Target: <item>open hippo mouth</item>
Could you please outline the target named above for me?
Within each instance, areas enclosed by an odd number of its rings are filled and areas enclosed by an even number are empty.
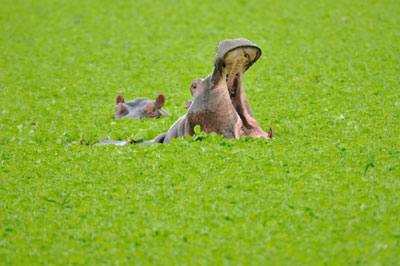
[[[248,123],[249,115],[253,116],[251,111],[244,91],[242,79],[244,72],[261,57],[261,49],[246,39],[238,39],[234,40],[228,40],[224,41],[219,44],[218,51],[215,62],[222,65],[218,69],[221,74],[222,80],[224,76],[227,89],[228,89],[232,104],[242,121],[246,131],[246,129],[252,130],[252,126]]]
[[[252,113],[243,86],[243,73],[261,57],[261,49],[257,46],[246,39],[233,39],[220,42],[214,62],[214,70],[206,79],[202,80],[194,94],[194,100],[188,111],[188,118],[191,126],[199,124],[205,132],[214,132],[225,135],[228,138],[238,138],[242,136],[264,137],[268,139],[272,137],[272,130],[267,134],[262,130]]]
[[[222,76],[226,76],[226,84],[229,91],[231,97],[235,97],[238,85],[242,78],[243,73],[256,61],[261,54],[261,50],[257,50],[256,48],[248,47],[242,47],[229,52],[226,55],[222,66],[223,68]]]

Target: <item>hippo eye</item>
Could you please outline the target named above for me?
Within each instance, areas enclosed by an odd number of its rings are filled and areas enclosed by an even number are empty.
[[[193,88],[196,89],[197,87],[197,85],[193,85]]]

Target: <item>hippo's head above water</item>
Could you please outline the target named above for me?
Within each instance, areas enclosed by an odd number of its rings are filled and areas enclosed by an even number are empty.
[[[162,115],[169,115],[162,107],[165,102],[165,97],[162,93],[158,95],[155,101],[145,98],[138,98],[132,101],[125,102],[124,98],[121,94],[116,97],[116,110],[114,115],[115,119],[128,118],[135,118],[140,119],[144,117],[151,118],[158,118]]]
[[[261,55],[261,49],[251,42],[246,39],[234,39],[232,40],[225,40],[219,43],[216,56],[214,60],[214,69],[210,75],[204,79],[197,79],[192,82],[191,87],[191,92],[193,96],[193,100],[188,110],[187,117],[188,122],[187,134],[194,135],[193,129],[195,125],[200,125],[202,130],[208,133],[213,132],[223,135],[228,138],[237,138],[244,136],[263,137],[267,139],[272,138],[272,130],[267,134],[263,131],[254,117],[250,108],[243,86],[243,73],[258,60]]]

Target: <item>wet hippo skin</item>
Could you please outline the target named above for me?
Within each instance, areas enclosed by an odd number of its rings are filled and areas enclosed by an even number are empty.
[[[114,115],[115,119],[129,118],[133,118],[140,119],[144,117],[151,118],[158,118],[162,115],[169,115],[162,107],[165,102],[165,97],[162,93],[158,95],[155,101],[145,98],[138,98],[132,101],[125,102],[124,98],[121,94],[116,97],[116,110]]]
[[[169,143],[171,139],[188,135],[194,135],[194,127],[199,124],[202,131],[209,133],[213,132],[223,135],[227,138],[237,138],[249,136],[256,137],[262,137],[266,139],[272,138],[273,134],[272,128],[270,128],[269,133],[264,132],[254,117],[250,108],[243,86],[243,73],[258,60],[261,55],[261,49],[250,41],[244,38],[240,39],[225,40],[219,43],[217,52],[214,62],[214,68],[211,74],[204,79],[197,79],[193,81],[190,88],[193,96],[193,100],[187,103],[188,110],[186,114],[177,120],[166,133],[161,134],[152,140],[143,142],[138,144],[145,145],[153,143]]]

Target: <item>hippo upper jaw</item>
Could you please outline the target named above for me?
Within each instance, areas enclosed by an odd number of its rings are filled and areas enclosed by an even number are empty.
[[[220,42],[218,46],[218,50],[214,60],[214,70],[212,74],[214,82],[228,74],[230,76],[226,78],[230,80],[230,85],[234,85],[231,83],[235,77],[231,75],[239,72],[242,74],[257,61],[260,57],[262,53],[261,49],[258,46],[243,38],[239,38],[241,39],[225,40]]]

